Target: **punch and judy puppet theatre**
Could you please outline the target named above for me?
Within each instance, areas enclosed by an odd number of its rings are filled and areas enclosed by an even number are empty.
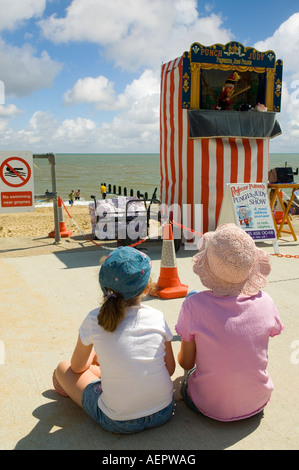
[[[236,42],[231,42],[225,45],[217,44],[207,47],[195,42],[182,56],[162,65],[161,78],[160,130],[161,201],[169,207],[176,203],[183,212],[185,207],[189,206],[188,222],[191,229],[195,230],[195,207],[202,204],[202,232],[216,229],[225,189],[227,183],[267,182],[269,166],[269,140],[282,133],[275,114],[280,112],[282,87],[282,61],[277,59],[274,51],[261,52]]]

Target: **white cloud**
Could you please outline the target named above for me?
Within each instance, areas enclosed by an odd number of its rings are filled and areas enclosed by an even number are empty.
[[[284,73],[299,77],[298,73],[299,71],[298,53],[299,47],[299,12],[289,17],[286,21],[282,23],[272,36],[263,41],[260,41],[255,44],[256,49],[262,51],[273,50],[276,54],[277,59],[282,59],[284,62]]]
[[[26,127],[18,132],[15,137],[16,142],[22,147],[22,146],[27,144],[34,147],[43,142],[44,146],[49,139],[51,135],[53,136],[58,126],[58,122],[55,122],[50,114],[45,112],[37,111],[33,115]]]
[[[108,149],[126,151],[159,151],[159,143],[160,68],[162,63],[173,59],[190,48],[191,44],[196,41],[208,45],[218,42],[226,43],[233,38],[231,32],[223,28],[221,17],[214,14],[209,14],[205,8],[198,13],[196,0],[127,0],[124,8],[123,0],[114,0],[113,3],[102,0],[73,0],[66,11],[65,17],[52,16],[39,22],[44,36],[57,44],[64,43],[86,41],[98,44],[100,51],[114,66],[131,71],[141,70],[140,75],[127,85],[121,93],[116,94],[114,82],[103,76],[80,78],[64,95],[64,104],[93,103],[96,110],[118,110],[119,114],[110,122],[106,122],[93,132],[95,150]]]
[[[278,137],[271,142],[271,150],[279,152],[298,152],[299,125],[299,97],[298,88],[299,70],[298,54],[299,46],[299,13],[295,13],[282,23],[272,36],[262,41],[257,42],[254,46],[257,50],[263,51],[272,50],[276,53],[276,59],[283,59],[283,76],[282,97],[281,112],[277,114],[277,118],[282,128],[282,135]]]
[[[19,48],[5,43],[4,41],[0,39],[0,62],[1,66],[0,73],[0,78],[4,83],[6,96],[24,96],[31,93],[36,90],[51,86],[56,76],[61,69],[62,65],[51,59],[46,51],[42,52],[40,57],[36,57],[34,49],[30,45],[26,44]]]
[[[46,0],[1,0],[0,30],[0,31],[5,29],[12,30],[16,28],[22,21],[27,20],[33,17],[40,17],[45,9],[46,4]]]
[[[98,135],[99,129],[96,123],[89,119],[79,117],[75,119],[66,119],[57,127],[53,137],[53,143],[56,148],[67,145],[71,148],[80,148],[85,151],[84,149],[89,148],[91,144],[96,140]]]
[[[283,87],[281,109],[283,110],[279,113],[277,113],[277,117],[282,129],[282,134],[271,142],[271,151],[278,152],[291,152],[298,153],[299,125],[299,91],[297,86],[297,93],[293,95],[294,90],[289,90],[286,81],[283,81]]]
[[[11,105],[5,106],[0,105],[0,118],[7,118],[14,117],[22,113],[22,111],[17,108],[18,107],[13,104],[9,104]]]
[[[46,152],[50,151],[59,152],[105,152],[109,151],[134,152],[146,152],[159,151],[159,107],[157,98],[153,96],[136,102],[131,107],[120,113],[109,123],[107,122],[101,125],[90,119],[79,117],[72,119],[66,119],[61,121],[48,112],[40,111],[35,112],[29,121],[27,126],[16,132],[9,127],[6,119],[0,119],[1,149],[28,149],[34,152]]]
[[[97,110],[124,110],[136,105],[136,103],[140,103],[145,99],[152,96],[155,104],[159,103],[160,82],[158,74],[148,69],[143,72],[139,78],[134,79],[131,83],[127,85],[123,93],[116,95],[114,88],[114,84],[105,77],[101,76],[95,78],[89,77],[78,80],[73,87],[64,94],[64,104],[71,105],[81,103],[93,103]]]
[[[40,22],[44,36],[56,43],[75,41],[89,41],[97,44],[103,49],[107,59],[123,69],[134,70],[144,67],[158,68],[164,62],[172,59],[189,49],[191,43],[197,41],[209,46],[215,42],[225,43],[232,39],[232,34],[222,27],[222,18],[214,14],[204,17],[200,17],[196,8],[197,4],[195,0],[136,0],[127,0],[125,6],[122,0],[115,0],[111,3],[104,0],[73,0],[68,9],[65,17],[59,18],[53,15],[49,18]]]
[[[44,151],[45,143],[50,142],[57,151],[70,151],[81,148],[85,151],[107,151],[107,148],[124,151],[159,151],[159,120],[160,74],[161,63],[177,57],[189,48],[192,42],[197,41],[207,45],[217,42],[226,42],[232,39],[232,34],[223,28],[221,17],[214,14],[210,15],[204,7],[202,11],[198,13],[196,0],[127,0],[124,7],[124,0],[72,0],[66,9],[64,17],[53,16],[39,22],[43,36],[56,44],[87,41],[98,45],[100,53],[106,57],[114,66],[129,70],[138,70],[140,75],[125,86],[122,92],[116,94],[115,83],[101,74],[95,77],[83,76],[74,82],[63,95],[64,104],[71,105],[82,103],[92,104],[96,110],[104,110],[119,111],[112,121],[99,124],[83,117],[76,117],[62,121],[47,112],[36,111],[21,131],[15,132],[5,126],[6,143],[11,142],[13,146],[30,147],[35,151]],[[37,52],[27,44],[20,47],[15,47],[0,41],[0,63],[4,64],[5,76],[0,78],[5,82],[7,96],[23,97],[37,89],[51,86],[55,78],[61,69],[61,65],[44,52],[37,57]],[[12,14],[12,6],[8,12],[1,26],[7,29],[16,27],[24,20],[41,15],[46,2],[39,0],[16,0],[15,5],[22,4],[19,13]]]
[[[146,69],[141,75],[138,79],[134,79],[131,84],[127,85],[125,90],[123,94],[119,96],[119,101],[124,101],[128,107],[130,102],[135,102],[147,97],[159,94],[160,90],[160,76],[154,70]]]
[[[107,109],[111,106],[115,99],[115,94],[113,86],[113,83],[109,81],[106,77],[100,75],[97,78],[89,77],[84,78],[77,81],[72,89],[67,91],[64,95],[64,103],[69,105],[79,103],[98,103],[101,109]]]
[[[46,151],[65,152],[79,151],[90,152],[123,151],[121,152],[139,151],[144,152],[159,151],[159,115],[160,81],[159,75],[148,69],[126,86],[124,92],[118,95],[115,94],[111,83],[104,77],[98,77],[94,79],[88,78],[77,81],[73,88],[66,93],[65,101],[69,103],[93,102],[96,108],[115,110],[121,111],[112,121],[99,125],[95,121],[81,117],[61,121],[48,112],[36,111],[24,128],[17,132],[13,132],[1,119],[10,115],[17,114],[18,110],[13,104],[6,108],[0,105],[0,131],[4,148],[28,148],[32,151],[45,152],[45,145],[51,145]],[[107,87],[111,86],[108,99],[104,92]]]
[[[48,112],[36,111],[29,121],[28,125],[23,129],[15,133],[7,127],[3,127],[2,132],[5,131],[4,138],[4,148],[28,148],[32,151],[36,152],[59,151],[71,151],[75,148],[79,148],[83,151],[90,147],[89,142],[96,142],[99,129],[96,123],[88,119],[80,118],[63,120],[62,122],[55,118]]]
[[[75,78],[73,83],[69,83],[63,96],[64,104],[71,105],[86,103],[94,107],[93,120],[74,114],[75,106],[69,109],[73,117],[61,121],[53,108],[53,113],[36,111],[21,131],[17,132],[8,127],[8,118],[21,113],[16,106],[0,107],[0,123],[1,141],[6,148],[30,148],[34,151],[81,151],[142,151],[159,151],[159,112],[161,63],[173,59],[189,49],[191,44],[196,41],[206,45],[227,42],[234,39],[233,33],[223,27],[222,16],[210,12],[215,11],[212,1],[200,2],[193,0],[127,0],[124,7],[124,0],[71,0],[64,17],[52,16],[39,22],[44,37],[56,44],[86,41],[98,45],[100,54],[115,67],[138,72],[138,76],[117,93],[115,79],[105,77],[104,72],[94,77],[81,75],[80,79]],[[282,112],[277,115],[284,134],[271,142],[271,151],[296,151],[299,134],[299,105],[293,102],[291,85],[292,80],[299,79],[299,65],[296,55],[299,48],[299,13],[296,13],[280,26],[270,38],[255,44],[256,49],[264,51],[272,48],[284,62],[284,74]],[[0,39],[0,80],[4,81],[6,95],[22,97],[38,89],[52,86],[62,66],[46,52],[39,53],[28,44],[18,47],[7,44]],[[40,17],[45,7],[46,0],[1,0],[0,29],[14,29],[27,19]],[[115,114],[107,114],[105,124],[95,121],[96,110],[112,110]],[[197,7],[197,3],[202,3],[201,11]],[[45,150],[45,145],[52,147]]]
[[[35,51],[30,45],[25,43],[20,47],[14,46],[6,42],[0,38],[0,80],[4,82],[6,97],[16,96],[21,97],[29,94],[38,89],[51,86],[55,77],[61,69],[61,64],[51,59],[46,51],[42,52],[38,58]],[[1,0],[0,31],[8,30],[12,31],[23,25],[28,20],[32,18],[40,18],[45,9],[47,0]]]
[[[136,151],[149,151],[153,150],[158,151],[159,147],[159,108],[160,102],[159,85],[159,81],[152,71],[148,70],[143,73],[139,79],[134,80],[131,84],[127,86],[124,94],[118,97],[118,101],[123,105],[122,111],[113,119],[111,123],[105,123],[101,129],[101,136],[106,140],[108,145],[115,145],[125,151],[129,151],[133,148]]]

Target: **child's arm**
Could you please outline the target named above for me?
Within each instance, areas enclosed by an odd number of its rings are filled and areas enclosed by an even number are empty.
[[[71,369],[76,373],[81,373],[89,369],[95,358],[95,352],[92,344],[87,346],[83,344],[79,334],[76,347],[75,347],[71,361]]]
[[[172,345],[170,341],[166,342],[165,343],[165,364],[170,376],[174,373],[175,369],[175,359],[173,354]]]
[[[193,368],[195,364],[196,350],[196,345],[194,340],[189,341],[191,342],[184,341],[182,338],[181,343],[181,347],[180,351],[178,355],[178,361],[181,367],[186,370],[189,370]]]

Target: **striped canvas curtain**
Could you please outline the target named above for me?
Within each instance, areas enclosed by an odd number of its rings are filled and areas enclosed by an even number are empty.
[[[225,138],[205,138],[193,140],[189,138],[188,110],[182,108],[182,56],[172,61],[162,66],[161,81],[160,116],[160,163],[161,185],[161,202],[169,207],[177,203],[181,208],[183,216],[188,204],[190,213],[185,218],[188,222],[192,230],[196,230],[198,218],[195,212],[202,203],[202,233],[216,228],[226,184],[240,182],[267,182],[268,178],[269,154],[269,139]]]

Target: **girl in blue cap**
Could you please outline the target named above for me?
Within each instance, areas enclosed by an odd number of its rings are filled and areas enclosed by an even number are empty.
[[[58,393],[70,397],[78,404],[100,425],[107,430],[116,433],[131,433],[162,425],[172,417],[174,403],[172,382],[170,378],[176,368],[171,343],[172,335],[163,315],[160,311],[141,303],[142,296],[149,288],[149,281],[151,269],[151,261],[147,255],[131,247],[122,247],[114,250],[105,260],[100,270],[99,281],[105,298],[102,306],[91,311],[80,326],[78,340],[71,361],[64,361],[59,364],[53,375],[53,384]],[[99,357],[100,366],[96,363]]]

